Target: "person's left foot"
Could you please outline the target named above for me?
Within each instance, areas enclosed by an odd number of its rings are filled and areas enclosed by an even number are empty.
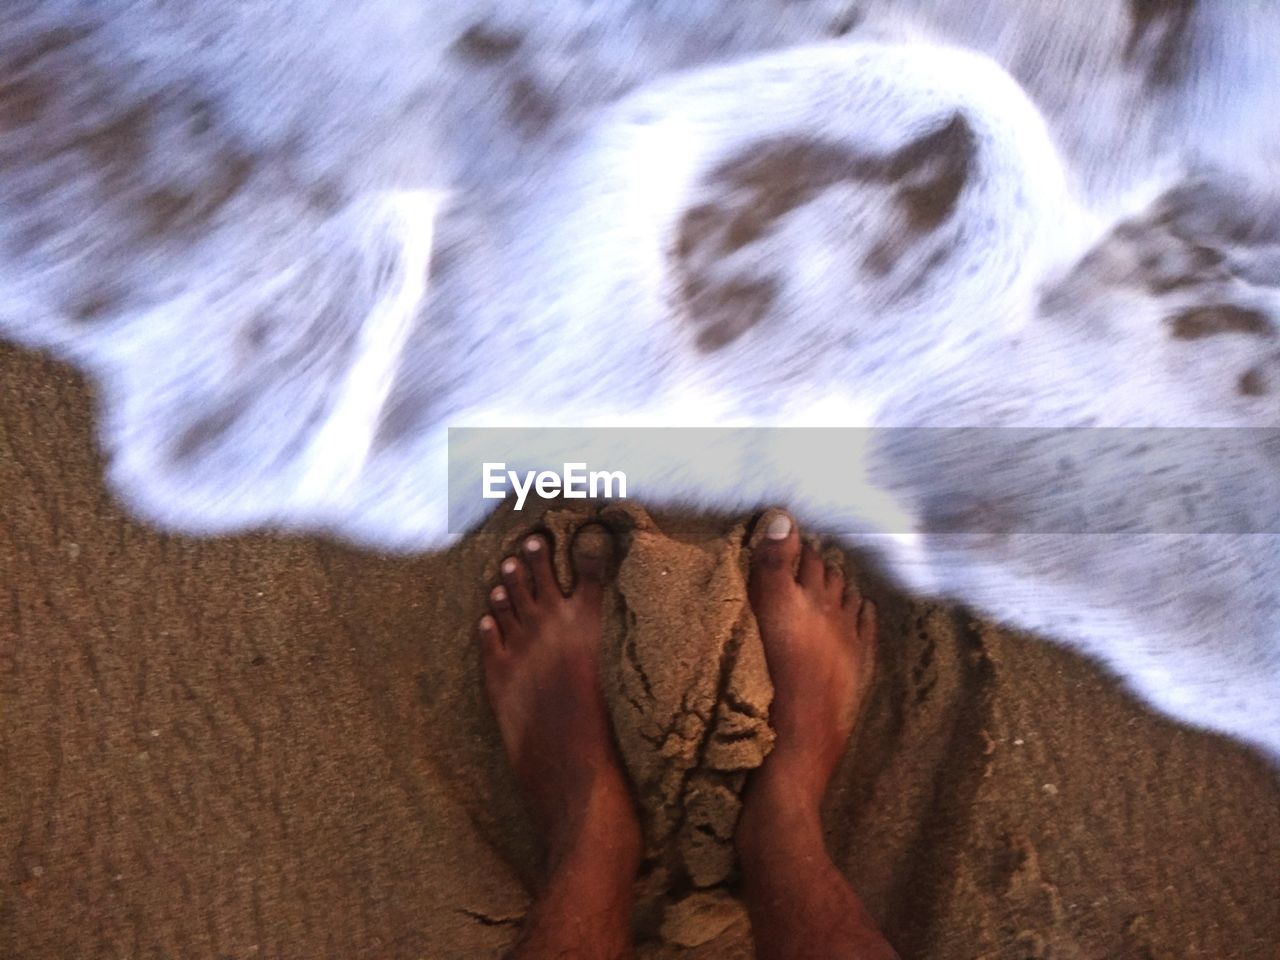
[[[506,557],[500,566],[501,583],[490,590],[489,613],[479,623],[486,689],[510,761],[536,822],[545,832],[553,864],[583,844],[606,841],[615,857],[638,858],[641,840],[638,821],[613,739],[599,676],[603,590],[609,557],[575,550],[576,590],[567,597],[561,590],[554,574],[547,539],[534,535],[522,542],[522,557]]]

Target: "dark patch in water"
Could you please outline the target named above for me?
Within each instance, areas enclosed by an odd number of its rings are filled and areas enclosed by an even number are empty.
[[[1259,336],[1270,336],[1274,332],[1268,317],[1260,311],[1229,304],[1214,305],[1191,308],[1168,319],[1171,336],[1181,340],[1196,340],[1224,334],[1243,334]]]

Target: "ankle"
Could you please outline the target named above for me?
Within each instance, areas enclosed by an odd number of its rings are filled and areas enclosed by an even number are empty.
[[[597,860],[617,866],[619,873],[632,877],[638,869],[642,854],[643,840],[634,803],[624,781],[619,777],[604,775],[593,781],[574,810],[548,834],[548,861],[553,873],[569,861]]]
[[[754,860],[789,852],[799,856],[810,856],[815,848],[824,848],[820,810],[821,792],[780,778],[767,776],[762,769],[755,775],[747,790],[735,835],[735,843],[745,867]]]

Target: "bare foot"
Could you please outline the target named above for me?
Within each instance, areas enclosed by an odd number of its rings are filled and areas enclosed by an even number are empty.
[[[874,669],[876,634],[875,606],[847,584],[840,570],[825,566],[822,557],[812,546],[801,543],[795,523],[784,512],[768,517],[765,535],[753,550],[749,590],[750,601],[759,627],[775,694],[769,717],[776,734],[775,746],[749,784],[743,827],[749,830],[753,822],[765,822],[782,806],[814,815],[855,724]],[[747,817],[753,808],[771,811],[764,817]]]
[[[610,855],[626,861],[639,858],[640,840],[638,821],[613,739],[599,678],[603,587],[609,556],[582,550],[574,551],[578,586],[566,597],[557,583],[546,538],[534,535],[522,542],[521,557],[506,557],[500,565],[501,582],[489,594],[490,611],[479,623],[486,689],[510,761],[534,819],[546,836],[553,869],[568,855],[603,841]]]
[[[776,694],[770,710],[776,745],[749,782],[736,834],[747,904],[759,960],[893,960],[897,956],[825,848],[820,817],[820,802],[857,718],[873,671],[876,630],[874,606],[847,586],[839,570],[826,568],[820,555],[811,546],[802,546],[793,520],[784,513],[764,517],[765,535],[753,549],[749,591]]]

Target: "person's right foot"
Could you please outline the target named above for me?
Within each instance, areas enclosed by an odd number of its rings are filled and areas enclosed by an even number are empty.
[[[874,669],[876,636],[875,606],[852,587],[847,590],[842,571],[826,565],[814,547],[801,543],[794,520],[780,511],[763,519],[767,529],[752,551],[749,596],[760,631],[774,693],[769,719],[776,735],[775,746],[749,781],[739,833],[740,842],[757,830],[769,830],[770,824],[797,814],[816,817],[823,795],[855,724]]]

